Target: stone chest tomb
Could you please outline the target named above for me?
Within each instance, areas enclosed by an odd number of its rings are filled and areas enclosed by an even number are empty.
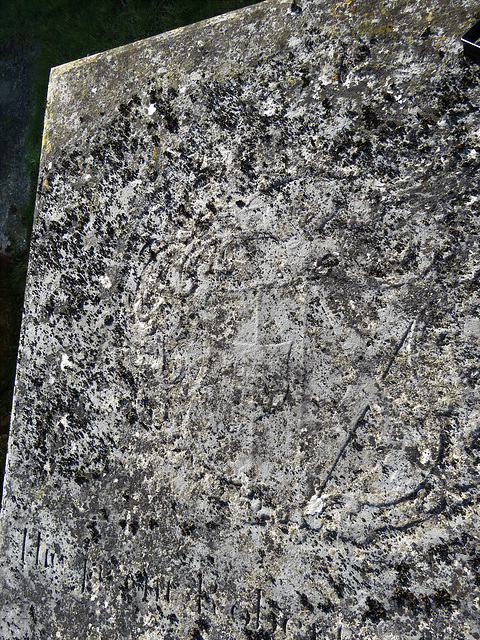
[[[97,638],[156,640],[202,638],[206,640],[357,638],[479,638],[479,339],[478,173],[480,166],[479,70],[462,55],[460,38],[474,18],[475,4],[335,2],[311,1],[298,5],[271,1],[55,68],[51,74],[1,519],[0,636],[6,639]]]

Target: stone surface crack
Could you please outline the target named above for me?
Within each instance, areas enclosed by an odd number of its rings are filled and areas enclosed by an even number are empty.
[[[394,362],[398,355],[405,342],[410,331],[415,324],[415,320],[412,320],[406,330],[398,344],[393,355],[390,360],[388,365],[382,376],[383,381],[388,375],[392,367]]]
[[[370,406],[367,404],[359,418],[357,420],[354,426],[350,431],[345,442],[341,448],[326,477],[317,495],[320,499],[324,492],[326,487],[332,476],[340,460],[343,456],[352,438],[355,434],[357,430],[359,425],[362,424],[368,411],[370,410]]]
[[[354,426],[349,432],[346,440],[337,455],[317,495],[318,500],[322,497],[328,483],[333,475],[338,464],[356,432],[359,425],[363,423],[366,415],[370,408],[369,404],[367,404]],[[428,478],[441,459],[444,448],[443,438],[441,435],[438,455],[435,463],[428,475],[416,489],[395,501],[387,503],[376,504],[364,503],[364,506],[377,507],[381,508],[395,505],[406,501],[415,497],[424,486]],[[384,380],[390,372],[394,362],[416,322],[414,318],[409,324],[406,330],[398,343],[386,369],[383,374],[381,379]],[[333,328],[333,323],[322,303],[322,309],[329,320]]]

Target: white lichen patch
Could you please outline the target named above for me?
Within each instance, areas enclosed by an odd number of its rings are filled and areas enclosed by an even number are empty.
[[[105,289],[109,289],[112,287],[112,283],[108,275],[104,275],[99,277],[99,280],[101,284]]]
[[[69,368],[72,368],[75,364],[72,362],[67,354],[62,354],[60,365],[61,370],[64,371]]]

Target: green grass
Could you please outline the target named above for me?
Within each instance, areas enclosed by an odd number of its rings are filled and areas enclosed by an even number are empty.
[[[254,0],[8,0],[0,0],[0,43],[14,43],[34,51],[35,66],[33,74],[32,103],[26,140],[25,168],[30,182],[29,196],[19,212],[27,231],[27,248],[6,258],[0,256],[0,497],[13,383],[30,234],[33,217],[41,144],[46,95],[50,68],[87,55],[119,46],[254,3]]]

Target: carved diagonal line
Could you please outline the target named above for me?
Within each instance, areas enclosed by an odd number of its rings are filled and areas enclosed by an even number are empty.
[[[348,446],[358,427],[363,421],[370,408],[371,407],[367,404],[361,415],[357,420],[353,428],[349,432],[347,439],[342,446],[325,479],[318,493],[318,497],[322,496],[328,483],[330,480],[339,462],[343,456]],[[413,319],[409,324],[405,332],[397,345],[394,353],[390,360],[386,369],[382,376],[383,381],[389,373],[394,362],[405,342],[408,335],[415,323]]]
[[[415,320],[412,320],[406,330],[404,334],[398,344],[393,355],[390,360],[382,376],[383,381],[388,375],[395,360],[404,344],[407,337],[415,322]]]
[[[359,418],[357,420],[353,428],[351,429],[345,442],[341,448],[324,481],[318,493],[319,499],[323,494],[325,489],[335,470],[337,465],[344,454],[348,446],[358,427],[363,421],[366,415],[370,408],[371,407],[367,404]]]

